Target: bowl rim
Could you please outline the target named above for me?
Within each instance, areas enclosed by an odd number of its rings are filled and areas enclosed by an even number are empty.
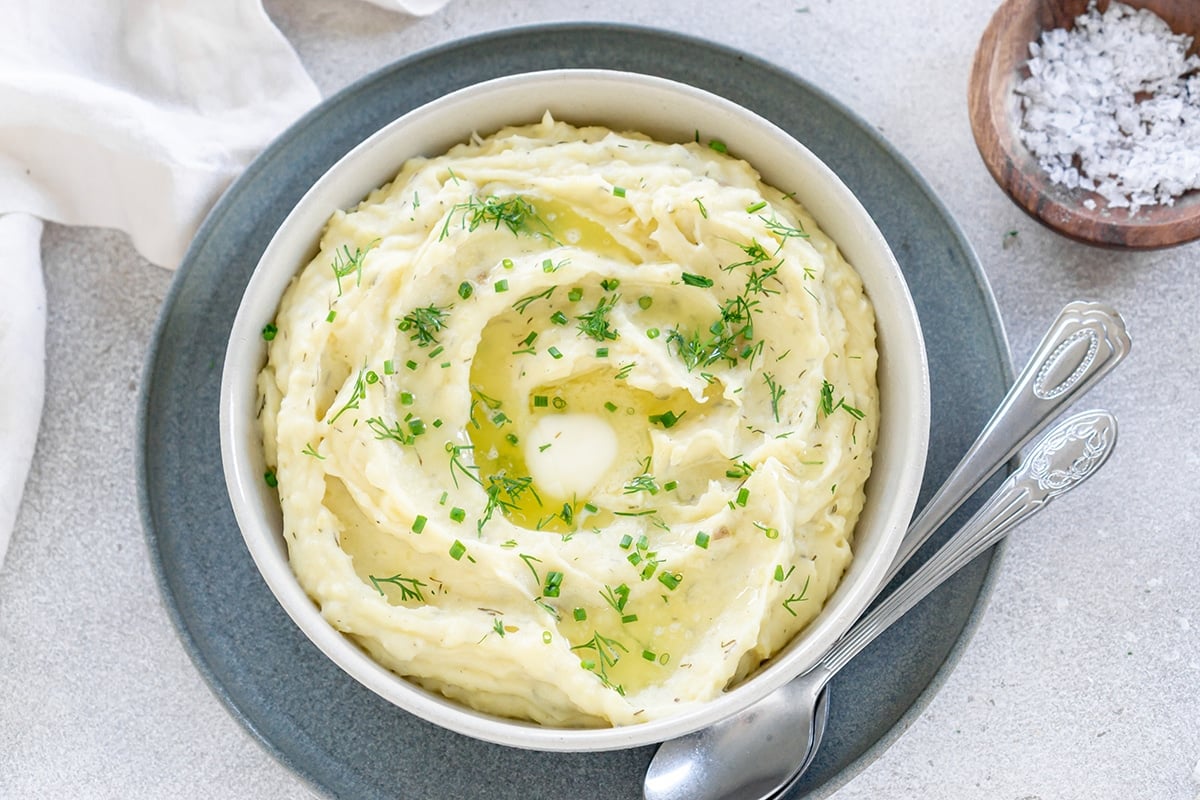
[[[649,744],[698,730],[755,702],[812,664],[867,607],[898,548],[920,490],[929,435],[930,397],[928,364],[920,324],[904,278],[887,243],[863,207],[835,173],[792,136],[760,116],[716,94],[670,79],[609,69],[551,69],[512,74],[463,87],[409,111],[360,142],[314,182],[276,230],[254,270],[237,310],[222,371],[219,408],[222,463],[228,492],[243,539],[261,575],[290,618],[321,651],[354,679],[391,703],[426,720],[477,739],[524,748],[557,751],[601,751]],[[905,455],[904,468],[889,476],[888,493],[894,496],[879,524],[883,545],[851,586],[844,579],[826,605],[840,614],[822,612],[797,640],[806,642],[804,649],[788,645],[753,676],[714,699],[677,714],[635,725],[583,729],[552,727],[485,714],[428,691],[381,666],[326,620],[298,583],[261,501],[261,472],[249,450],[262,447],[247,407],[246,390],[253,387],[264,349],[259,331],[274,314],[282,288],[308,261],[287,255],[299,239],[314,242],[333,208],[351,207],[385,180],[356,184],[354,190],[335,191],[347,171],[369,165],[402,132],[472,106],[486,94],[495,106],[497,94],[529,92],[531,86],[572,85],[613,85],[663,97],[681,98],[727,118],[725,125],[757,130],[768,141],[816,173],[864,243],[855,246],[880,254],[888,267],[877,278],[887,285],[888,312],[897,322],[892,338],[903,333],[905,369],[920,379],[904,381],[907,422],[893,447]],[[364,172],[394,175],[400,164],[393,160],[383,172],[377,162]],[[466,124],[448,145],[465,139],[477,126]],[[881,342],[881,372],[887,368]]]

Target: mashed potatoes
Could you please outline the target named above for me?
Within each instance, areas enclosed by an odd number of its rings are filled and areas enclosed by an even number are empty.
[[[848,565],[878,420],[874,315],[857,275],[802,208],[715,142],[665,144],[600,128],[575,128],[547,117],[540,124],[507,130],[404,165],[396,179],[328,223],[315,258],[296,276],[267,331],[269,360],[260,377],[264,447],[279,492],[290,559],[298,578],[328,620],[390,669],[474,708],[554,726],[623,725],[660,717],[719,694],[781,648],[817,614]]]

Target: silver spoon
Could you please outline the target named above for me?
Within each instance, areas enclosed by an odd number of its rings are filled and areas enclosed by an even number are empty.
[[[667,743],[675,746],[657,753],[644,783],[645,800],[684,798],[691,800],[766,800],[779,797],[796,783],[811,763],[825,726],[821,706],[826,702],[824,689],[830,679],[858,653],[940,584],[1052,500],[1081,484],[1104,464],[1116,443],[1116,421],[1107,411],[1090,411],[1076,414],[1055,427],[1036,444],[1022,464],[960,530],[882,602],[865,615],[808,671],[768,697],[790,724],[782,728],[775,709],[756,704],[754,713],[743,714],[693,735]],[[763,759],[763,739],[756,727],[764,724],[799,745],[795,759],[782,763]],[[715,752],[724,760],[711,759]]]
[[[1131,343],[1123,320],[1111,307],[1097,303],[1076,301],[1064,307],[991,419],[938,491],[910,526],[879,592],[940,525],[997,470],[1006,463],[1062,409],[1106,375],[1127,353]],[[734,763],[735,755],[722,750],[730,741],[706,730],[664,743],[652,761],[645,780],[644,796],[649,800],[694,797],[683,784],[672,790],[669,775],[689,775],[686,759],[693,758],[704,764]],[[774,697],[786,691],[786,685],[721,725],[747,729],[737,723],[740,718],[751,716],[756,720],[754,762],[765,770],[769,764],[776,771],[789,770],[808,754],[807,744],[786,735],[793,727],[787,700]],[[826,708],[822,702],[817,724],[823,729]]]

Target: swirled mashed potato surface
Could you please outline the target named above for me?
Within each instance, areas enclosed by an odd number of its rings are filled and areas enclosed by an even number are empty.
[[[847,568],[878,423],[874,315],[858,276],[804,209],[717,143],[666,144],[597,127],[574,128],[547,116],[540,124],[508,129],[405,164],[395,180],[329,220],[316,257],[301,270],[281,300],[260,382],[265,451],[278,487],[291,566],[326,618],[392,671],[479,710],[556,726],[622,725],[657,718],[713,697],[750,673],[813,620]]]

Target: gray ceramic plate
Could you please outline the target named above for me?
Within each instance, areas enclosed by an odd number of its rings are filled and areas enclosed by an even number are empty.
[[[874,216],[905,271],[927,336],[933,392],[933,424],[923,499],[938,485],[973,439],[1012,380],[1007,346],[987,281],[957,227],[924,182],[879,136],[845,108],[801,79],[737,51],[662,31],[609,25],[570,24],[510,30],[453,43],[398,62],[356,83],[319,106],[276,141],[225,194],[199,232],[171,287],[145,371],[139,465],[142,517],[166,604],[196,665],[228,708],[273,754],[315,788],[334,797],[575,798],[638,798],[652,747],[597,754],[558,754],[524,751],[470,740],[411,717],[362,688],[321,655],[289,620],[259,576],[241,540],[224,488],[219,449],[217,398],[225,343],[243,288],[276,226],[315,179],[351,147],[393,118],[448,91],[503,74],[555,67],[615,68],[659,75],[689,83],[741,103],[791,132],[835,170]],[[828,795],[890,743],[930,697],[954,660],[988,590],[991,555],[964,571],[853,662],[833,681],[829,733],[810,773],[790,797]]]

